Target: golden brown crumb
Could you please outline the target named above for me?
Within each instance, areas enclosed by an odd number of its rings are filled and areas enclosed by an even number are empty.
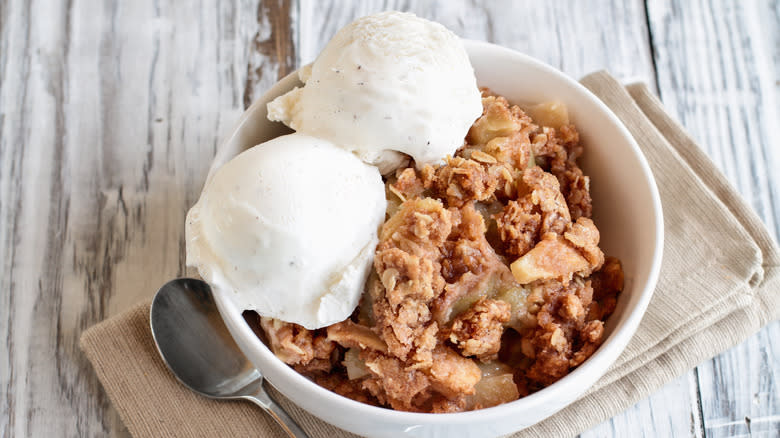
[[[385,223],[380,233],[380,241],[375,255],[374,266],[383,287],[379,289],[379,296],[375,297],[373,307],[377,333],[387,344],[389,352],[403,361],[411,358],[421,362],[429,362],[438,326],[431,323],[431,314],[428,304],[445,288],[441,271],[439,246],[445,241],[452,228],[450,214],[439,201],[428,198],[409,200],[403,203],[399,211]]]
[[[403,362],[393,357],[387,356],[375,351],[365,350],[361,356],[364,360],[367,367],[373,374],[364,380],[362,384],[365,389],[383,404],[388,404],[394,409],[408,411],[420,411],[412,402],[417,397],[428,397],[431,381],[423,372],[405,367]]]
[[[443,345],[436,348],[433,353],[433,361],[432,365],[428,370],[433,387],[443,395],[450,398],[474,393],[474,387],[481,378],[481,371],[474,361],[463,357],[452,349]]]
[[[391,191],[397,195],[402,202],[408,199],[416,198],[421,196],[425,189],[424,183],[422,179],[418,177],[417,173],[414,168],[407,168],[398,171],[396,182],[389,185]]]
[[[590,181],[589,177],[585,176],[580,168],[570,161],[566,160],[559,168],[554,161],[551,170],[558,180],[563,194],[569,208],[572,219],[575,220],[581,217],[590,218],[592,214],[592,202],[589,190],[590,185]]]
[[[496,359],[501,345],[501,339],[504,324],[509,321],[510,317],[511,306],[507,302],[482,298],[465,312],[455,317],[449,336],[449,340],[456,345],[464,356],[475,356],[484,363]]]
[[[532,202],[527,196],[519,200],[510,200],[501,212],[494,216],[501,241],[504,243],[504,249],[506,253],[511,256],[518,257],[522,256],[533,248],[538,239],[541,222],[541,214]]]
[[[592,305],[593,290],[590,280],[578,278],[566,285],[556,280],[538,284],[544,295],[544,304],[537,314],[537,328],[523,336],[522,345],[527,350],[526,355],[534,360],[522,379],[526,388],[537,389],[553,383],[593,354],[600,344],[603,336],[603,322],[597,319],[592,321],[590,314],[585,311]]]
[[[600,238],[600,233],[591,219],[583,217],[576,219],[576,222],[569,224],[564,234],[565,239],[579,249],[584,258],[588,261],[590,270],[585,276],[591,272],[600,268],[604,262],[604,255],[598,246]]]
[[[495,138],[508,137],[521,132],[530,132],[536,128],[531,119],[517,106],[510,107],[506,99],[500,96],[489,95],[483,97],[482,101],[483,105],[483,115],[475,121],[466,138],[468,144],[477,145],[485,145]]]
[[[335,348],[335,344],[324,337],[321,333],[308,330],[299,325],[261,316],[260,323],[269,341],[271,348],[275,355],[288,364],[297,366],[299,370],[312,371],[328,371],[332,368],[331,355]]]
[[[463,207],[450,209],[453,226],[451,234],[442,246],[441,272],[446,282],[443,292],[431,303],[431,309],[435,320],[442,325],[448,323],[454,310],[462,302],[472,303],[504,286],[508,288],[516,284],[508,268],[486,239],[486,227],[482,217],[470,203]]]
[[[604,320],[614,311],[616,304],[617,296],[623,288],[624,280],[623,272],[621,264],[617,258],[611,257],[606,257],[604,264],[601,269],[592,275],[593,293],[594,302],[589,309],[589,318],[593,320]]]
[[[539,280],[557,279],[567,284],[574,274],[586,277],[595,270],[600,268],[604,261],[604,254],[598,247],[600,235],[594,224],[590,219],[582,217],[574,223],[568,223],[562,237],[552,233],[545,234],[542,239],[534,248],[511,264],[512,273],[520,284],[526,284]]]
[[[537,207],[541,215],[542,220],[540,228],[540,234],[544,235],[548,233],[562,233],[571,220],[568,207],[562,194],[557,179],[552,175],[544,171],[537,166],[527,170],[523,173],[522,180],[528,192],[527,198],[531,203]]]
[[[446,201],[448,206],[460,207],[471,201],[482,201],[490,199],[498,188],[503,186],[507,178],[511,179],[511,173],[502,165],[497,164],[483,163],[470,159],[465,159],[457,156],[447,158],[447,163],[436,170],[433,188],[435,194]]]

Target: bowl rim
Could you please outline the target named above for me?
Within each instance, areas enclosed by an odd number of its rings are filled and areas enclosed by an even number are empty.
[[[663,252],[664,232],[662,206],[658,189],[648,163],[634,138],[622,122],[605,103],[577,81],[551,66],[524,53],[488,42],[466,39],[461,39],[471,58],[473,51],[492,52],[502,58],[511,57],[561,81],[566,82],[598,108],[618,130],[634,155],[642,171],[643,184],[649,189],[652,205],[655,242],[651,266],[645,283],[640,291],[640,297],[628,316],[610,335],[589,358],[561,379],[537,392],[510,402],[478,410],[453,413],[415,413],[368,405],[340,395],[322,387],[300,374],[276,357],[264,343],[257,337],[243,318],[242,312],[220,293],[214,292],[223,319],[237,322],[234,326],[238,331],[238,335],[245,340],[267,360],[263,367],[273,367],[274,373],[268,373],[261,369],[262,374],[285,374],[291,383],[320,398],[327,399],[331,410],[345,410],[359,415],[380,416],[383,420],[397,424],[420,425],[456,425],[468,423],[478,420],[482,422],[501,419],[509,415],[521,413],[538,406],[547,405],[553,400],[561,399],[563,392],[577,387],[575,380],[587,375],[594,382],[583,388],[572,398],[572,402],[592,387],[622,353],[635,333],[651,299],[658,280]],[[243,127],[253,119],[259,106],[264,106],[268,100],[267,96],[283,84],[296,82],[297,69],[281,79],[247,108],[228,137],[220,144],[206,180],[208,182],[222,159],[233,157],[221,157],[220,152],[240,134]],[[538,422],[571,403],[556,407]]]

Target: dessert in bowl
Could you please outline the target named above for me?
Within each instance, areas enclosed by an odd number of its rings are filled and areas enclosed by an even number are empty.
[[[565,103],[570,123],[575,125],[585,152],[578,161],[585,175],[591,176],[592,216],[601,238],[597,245],[607,254],[620,260],[625,282],[611,316],[607,318],[598,341],[583,361],[576,362],[548,384],[526,387],[522,398],[494,406],[461,397],[462,405],[454,408],[476,410],[454,413],[423,413],[389,409],[349,399],[324,388],[286,364],[258,337],[243,315],[245,308],[231,296],[232,291],[216,286],[215,296],[222,315],[241,348],[272,384],[293,401],[315,415],[339,427],[365,436],[497,436],[534,424],[570,403],[590,387],[616,359],[636,329],[652,293],[660,264],[662,229],[659,199],[652,176],[634,140],[613,114],[594,96],[574,81],[544,64],[510,50],[484,43],[465,41],[465,47],[479,84],[512,103],[531,104],[556,101]],[[267,121],[266,104],[301,85],[296,75],[291,75],[281,81],[248,109],[235,131],[220,147],[209,175],[207,185],[214,179],[218,169],[244,150],[287,133],[282,125]],[[390,202],[391,218],[406,211],[409,215],[418,217],[421,211],[442,213],[444,204],[459,204],[458,199],[448,199],[446,188],[439,190],[414,188],[426,184],[421,175],[431,171],[402,164],[396,156],[387,160],[404,169],[386,177],[387,187],[400,193],[389,194],[409,201],[407,210]],[[451,327],[458,315],[449,315],[443,325],[454,332],[445,338],[451,348],[472,363],[490,363],[499,352],[495,351],[496,342],[483,348],[464,341]],[[468,160],[491,164],[482,149],[462,148],[453,160]],[[589,269],[601,272],[605,263],[597,257],[591,265],[581,267],[578,277],[590,279]],[[578,223],[587,229],[586,219],[589,213],[578,211],[567,218],[570,229]],[[532,282],[541,279],[522,277],[536,274],[526,264],[514,274],[515,281]],[[377,400],[397,409],[420,410],[421,404],[405,405],[397,400]],[[490,295],[468,303],[471,309],[479,300],[485,309],[501,301]],[[513,308],[509,306],[510,318],[497,317],[501,325],[519,324]],[[492,98],[497,112],[512,110],[498,98]],[[386,249],[392,239],[379,233],[379,250]],[[430,411],[446,411],[447,404],[430,402]],[[535,171],[528,171],[525,186],[531,187]],[[419,204],[425,198],[437,198],[438,204]],[[477,140],[478,132],[471,132],[472,143],[486,144]],[[440,175],[428,184],[434,186],[445,178]],[[377,279],[369,276],[368,284],[376,287]],[[468,325],[469,317],[460,318],[461,326]],[[360,322],[360,315],[354,313],[350,319]],[[529,170],[534,167],[529,158],[525,164]],[[602,315],[597,315],[589,320],[602,321]],[[455,168],[457,163],[449,163],[443,167]],[[266,331],[273,331],[273,326],[265,324]],[[508,313],[505,305],[498,313]],[[531,242],[538,245],[539,237]],[[536,174],[543,181],[544,175]]]

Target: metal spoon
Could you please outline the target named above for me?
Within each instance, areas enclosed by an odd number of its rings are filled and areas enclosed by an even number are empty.
[[[166,283],[155,295],[150,312],[150,321],[153,338],[163,360],[179,381],[192,390],[204,396],[216,399],[244,399],[252,401],[267,411],[291,438],[308,438],[308,436],[284,410],[269,397],[264,388],[263,377],[244,355],[231,336],[218,311],[208,284],[200,280],[181,278]]]

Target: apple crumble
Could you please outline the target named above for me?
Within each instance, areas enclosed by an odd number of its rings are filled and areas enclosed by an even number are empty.
[[[619,259],[605,256],[599,247],[599,232],[590,217],[592,212],[589,179],[576,163],[584,149],[563,105],[552,103],[521,108],[483,88],[483,114],[474,122],[461,149],[442,166],[416,169],[413,163],[386,180],[388,215],[380,231],[372,271],[360,304],[350,319],[315,331],[269,318],[258,318],[267,344],[280,359],[321,386],[358,401],[399,410],[419,412],[454,412],[484,408],[514,400],[554,383],[591,356],[603,340],[605,319],[613,312],[624,281]]]

